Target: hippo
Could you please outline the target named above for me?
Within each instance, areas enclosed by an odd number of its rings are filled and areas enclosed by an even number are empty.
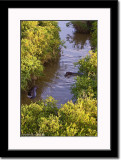
[[[28,98],[32,99],[36,97],[36,91],[38,87],[36,86],[35,86],[31,88],[28,93]]]
[[[67,77],[74,76],[83,75],[83,73],[79,73],[69,72],[65,72],[67,73],[63,76]]]

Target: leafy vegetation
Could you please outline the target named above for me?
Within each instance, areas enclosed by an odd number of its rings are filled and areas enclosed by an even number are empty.
[[[96,53],[90,52],[90,55],[85,58],[80,60],[78,63],[79,67],[79,71],[83,71],[84,75],[82,76],[77,76],[77,78],[76,82],[72,88],[72,91],[77,100],[75,104],[71,101],[69,101],[63,105],[60,109],[58,109],[56,103],[58,102],[51,97],[48,97],[48,99],[34,103],[32,103],[29,105],[22,105],[21,108],[21,134],[24,135],[29,135],[27,134],[38,136],[38,135],[43,136],[97,136],[97,51]]]
[[[52,97],[47,97],[49,98],[44,101],[33,103],[29,104],[31,105],[22,105],[21,108],[21,134],[24,135],[28,135],[55,136],[96,136],[97,134],[97,103],[96,99],[91,100],[93,99],[91,97],[79,98],[77,102],[75,104],[71,101],[64,104],[62,108],[58,109],[56,105],[57,100],[56,102]]]
[[[97,47],[97,21],[95,21],[92,23],[91,36],[91,44],[94,48],[96,51]]]
[[[78,61],[80,62],[74,64],[77,65],[78,65],[79,72],[83,72],[83,76],[77,76],[76,81],[76,82],[72,87],[72,93],[74,94],[74,98],[83,97],[85,96],[85,94],[88,96],[92,95],[90,96],[96,98],[97,98],[97,52],[93,53],[94,52],[90,51],[90,55],[89,55],[84,58]]]
[[[44,63],[46,63],[51,60],[56,59],[56,58],[59,54],[59,46],[64,44],[60,41],[59,34],[60,28],[58,27],[58,23],[55,21],[21,21],[21,89],[24,90],[27,88],[28,82],[29,81],[31,80],[31,76],[41,76],[43,72],[44,67]]]
[[[44,101],[43,99],[43,101],[39,101],[35,103],[31,103],[30,105],[22,105],[21,108],[21,134],[23,134],[34,135],[38,133],[40,128],[39,126],[41,121],[42,121],[43,118],[47,118],[51,115],[55,115],[54,116],[57,114],[58,108],[57,109],[56,104],[57,100],[56,102],[52,97],[50,97]]]
[[[75,84],[71,87],[73,95],[76,100],[76,102],[69,101],[63,105],[62,105],[60,109],[57,108],[57,101],[53,97],[49,97],[45,100],[39,101],[35,103],[31,103],[30,105],[21,105],[21,135],[25,136],[29,135],[40,136],[97,136],[97,52],[95,48],[95,51],[90,51],[89,55],[81,59],[74,65],[78,65],[79,72],[84,74],[83,75],[77,76]],[[57,23],[54,22],[52,23],[46,21],[42,21],[36,22],[38,21],[30,22],[30,20],[28,24],[24,23],[24,28],[25,32],[22,32],[22,39],[23,43],[28,42],[27,49],[25,43],[22,48],[24,57],[23,59],[22,57],[23,69],[22,72],[23,76],[23,80],[26,76],[28,80],[31,74],[37,74],[43,71],[43,64],[45,63],[44,56],[51,56],[51,52],[48,53],[49,49],[46,48],[47,47],[45,40],[49,39],[48,43],[51,51],[52,47],[58,52],[58,47],[54,48],[55,43],[59,45],[60,41],[57,33],[58,31]],[[43,47],[38,48],[34,39],[32,39],[32,44],[28,37],[28,34],[26,39],[26,33],[28,29],[36,31],[40,35],[37,39],[40,43],[46,45],[45,50],[43,45]],[[93,43],[96,49],[97,45],[97,22],[94,22],[91,27],[93,31],[91,35]],[[47,37],[51,35],[46,34],[49,29],[47,25],[53,26],[53,23],[57,30],[54,29],[55,33],[52,32],[57,39],[58,41],[53,42],[51,38]],[[29,41],[31,46],[35,45],[36,53],[29,45]],[[35,26],[40,27],[39,31],[37,31]],[[44,35],[40,31],[44,31]],[[30,53],[33,53],[33,58]],[[26,69],[23,67],[29,67]],[[38,65],[39,67],[40,70],[38,70]],[[23,62],[25,60],[27,62]],[[49,59],[51,58],[46,58]],[[26,82],[26,77],[25,79]]]
[[[87,34],[85,33],[90,33],[91,35],[91,43],[92,47],[96,50],[97,44],[97,21],[71,21],[69,22],[65,25],[70,26],[72,23],[73,27],[77,30],[75,31],[81,33]]]

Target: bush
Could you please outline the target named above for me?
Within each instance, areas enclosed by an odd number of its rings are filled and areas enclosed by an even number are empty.
[[[21,108],[21,133],[22,135],[26,135],[30,134],[30,135],[59,136],[96,136],[97,134],[97,103],[96,99],[92,99],[91,97],[79,98],[75,104],[71,101],[64,104],[62,108],[58,109],[57,110],[56,104],[57,100],[56,102],[52,97],[50,97],[44,101],[36,103],[33,103],[29,105],[22,105]]]
[[[85,97],[85,99],[81,98],[79,98],[75,104],[71,101],[66,103],[63,107],[59,109],[59,118],[63,127],[62,126],[61,136],[96,136],[97,134],[97,119],[96,121],[97,115],[97,102],[95,98],[95,100],[89,97]]]
[[[33,135],[37,133],[39,129],[38,123],[37,122],[38,118],[42,112],[43,110],[43,106],[41,105],[39,105],[35,103],[31,103],[30,105],[22,105],[21,108],[21,132],[22,136],[24,134]]]
[[[48,97],[44,102],[44,100],[40,102],[41,101],[35,102],[37,103],[32,103],[29,105],[22,105],[21,108],[21,134],[24,135],[35,135],[39,133],[40,126],[39,126],[41,122],[42,120],[43,122],[43,117],[46,118],[50,116],[51,115],[57,115],[58,107],[57,109],[56,104],[57,100],[56,102],[52,97]]]
[[[77,76],[75,84],[72,87],[72,92],[77,100],[75,104],[71,101],[69,101],[63,105],[59,110],[57,107],[57,102],[53,97],[49,97],[45,100],[39,101],[35,103],[31,103],[30,105],[21,105],[21,134],[24,135],[29,135],[27,134],[38,136],[38,135],[43,136],[97,136],[97,52],[90,51],[90,55],[89,55],[84,58],[80,60],[74,65],[78,65],[79,73],[83,73],[83,75]],[[22,53],[26,58],[22,60],[22,73],[23,79],[26,83],[26,78],[29,79],[32,72],[36,70],[37,74],[37,66],[39,66],[41,73],[43,69],[43,61],[44,63],[43,55],[41,60],[40,56],[44,52],[36,52],[34,57],[25,52]],[[51,23],[48,21],[40,21],[37,23],[32,23],[32,28],[37,25],[45,28],[47,24],[51,26],[56,22]],[[24,44],[29,43],[25,40],[23,40],[24,46],[22,49],[28,52],[29,48],[25,48],[30,45],[26,45]],[[30,27],[30,23],[26,25],[24,23],[24,27],[26,31]],[[96,41],[96,28],[92,36]],[[53,44],[49,38],[47,34],[43,34],[47,36],[50,41],[50,51]],[[29,61],[24,61],[28,57]],[[34,50],[31,49],[29,53],[30,53]],[[21,36],[26,36],[26,33]],[[27,70],[23,67],[28,67]],[[44,53],[46,55],[46,48]],[[41,42],[47,43],[42,40]],[[48,31],[51,32],[49,29],[48,27]],[[33,64],[37,64],[35,65],[33,67]],[[58,24],[54,24],[55,26]],[[56,32],[52,34],[56,34]]]
[[[97,47],[97,21],[71,21],[66,24],[67,26],[67,27],[71,25],[72,24],[76,31],[76,32],[81,33],[85,33],[83,34],[87,33],[90,33],[91,35],[91,41],[92,49],[93,47],[95,51]]]
[[[97,52],[93,53],[94,52],[90,51],[90,55],[80,60],[79,61],[79,62],[74,65],[78,65],[79,71],[80,73],[84,73],[83,74],[82,76],[77,76],[75,84],[73,85],[71,89],[72,89],[72,93],[74,94],[74,98],[83,97],[85,96],[85,94],[94,98],[97,98]]]
[[[94,48],[96,51],[97,45],[97,21],[96,21],[92,23],[91,36],[91,44]]]
[[[26,90],[28,83],[31,79],[31,75],[36,76],[41,76],[43,72],[44,64],[51,60],[56,59],[56,57],[58,57],[60,49],[59,51],[59,46],[64,44],[60,41],[59,34],[60,28],[58,27],[58,23],[54,21],[21,21],[21,88],[22,90]]]

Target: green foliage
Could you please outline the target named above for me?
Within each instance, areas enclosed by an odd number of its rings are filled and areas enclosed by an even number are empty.
[[[59,46],[64,44],[60,41],[59,33],[60,29],[58,26],[58,23],[55,21],[21,21],[21,87],[24,91],[26,88],[29,80],[31,80],[31,75],[41,76],[43,71],[44,66],[43,68],[44,63],[54,59],[58,56],[59,50]]]
[[[57,100],[56,102],[52,97],[50,97],[44,101],[39,101],[36,103],[32,103],[29,105],[22,105],[21,108],[21,134],[23,135],[25,134],[30,135],[34,135],[38,133],[39,133],[39,128],[40,130],[39,124],[40,126],[41,121],[43,121],[43,118],[48,118],[50,114],[51,115],[55,115],[53,116],[57,115],[58,107],[57,109],[56,104]]]
[[[21,108],[21,133],[22,135],[26,135],[31,134],[29,135],[54,136],[97,136],[97,100],[90,97],[85,97],[85,99],[81,98],[79,98],[75,105],[72,101],[68,102],[61,107],[63,108],[57,109],[56,105],[56,101],[51,97],[50,97],[44,101],[36,103],[33,103],[29,105],[22,105]]]
[[[39,124],[40,129],[39,127],[39,133],[40,135],[49,136],[59,136],[59,132],[60,126],[59,121],[59,117],[55,116],[51,114],[50,115],[48,118],[44,117],[41,117],[41,120]]]
[[[69,101],[63,105],[59,110],[57,107],[57,102],[53,97],[49,97],[45,100],[39,101],[35,103],[31,103],[30,105],[21,105],[21,134],[24,135],[47,136],[97,136],[97,52],[90,51],[90,54],[75,64],[78,65],[79,71],[83,73],[83,75],[77,76],[75,84],[72,87],[72,92],[74,96],[77,100],[75,104],[71,101]],[[39,75],[43,70],[43,65],[47,60],[51,59],[51,53],[53,50],[57,52],[58,50],[54,44],[60,45],[60,42],[58,33],[59,29],[56,22],[52,21],[53,22],[47,21],[30,21],[26,24],[23,20],[22,33],[21,46],[21,68],[22,86],[27,86],[27,82],[30,78],[31,74]],[[96,24],[93,23],[93,28],[92,37],[95,41],[95,47],[96,45]],[[53,52],[53,57],[57,53]],[[53,40],[54,36],[57,38]]]
[[[42,111],[43,107],[39,105],[35,104],[37,103],[33,103],[28,106],[29,105],[22,105],[21,108],[21,134],[28,134],[33,135],[37,133],[35,132],[37,132],[39,128],[37,122],[38,118],[40,115]]]
[[[91,43],[92,45],[96,50],[97,46],[97,21],[95,21],[92,23],[91,36]]]
[[[66,103],[59,109],[57,107],[57,101],[53,99],[55,98],[49,97],[45,100],[39,101],[35,103],[33,103],[29,105],[22,105],[21,108],[21,134],[24,135],[29,135],[27,134],[38,136],[38,135],[43,136],[97,136],[97,51],[96,53],[90,52],[90,55],[82,59],[78,62],[79,67],[79,71],[84,73],[85,74],[81,76],[77,76],[77,78],[76,82],[72,88],[72,91],[77,100],[75,104],[71,101],[70,101]]]
[[[85,97],[85,94],[92,97],[97,98],[97,52],[93,53],[94,52],[90,51],[90,55],[89,55],[84,58],[80,60],[79,61],[79,62],[75,64],[78,65],[79,70],[80,74],[81,72],[84,73],[82,76],[77,76],[76,81],[76,82],[72,87],[72,93],[74,94],[74,98],[78,99],[76,98],[81,97]]]
[[[93,99],[89,97],[85,97],[85,99],[81,98],[79,98],[75,104],[71,101],[66,103],[61,109],[60,107],[59,114],[59,118],[63,127],[62,126],[61,136],[96,136],[97,132],[97,119],[96,121],[97,115],[97,102],[95,98],[95,100],[91,100]]]
[[[90,33],[91,35],[91,44],[94,49],[95,50],[96,50],[97,44],[97,21],[71,21],[66,24],[67,27],[71,25],[72,24],[76,30],[76,32],[83,33]]]

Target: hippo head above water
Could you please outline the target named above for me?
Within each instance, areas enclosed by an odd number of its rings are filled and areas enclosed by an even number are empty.
[[[64,76],[69,78],[71,76],[80,76],[84,74],[85,73],[78,73],[70,72],[66,72],[66,74]]]
[[[73,74],[72,72],[66,72],[65,76],[64,74],[65,77],[69,76]]]

